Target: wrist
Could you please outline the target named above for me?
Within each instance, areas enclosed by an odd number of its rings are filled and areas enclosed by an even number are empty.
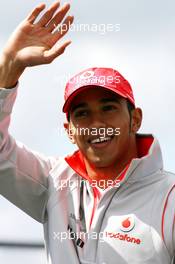
[[[11,88],[15,86],[19,79],[25,68],[17,61],[13,57],[9,55],[4,52],[4,53],[1,54],[0,59],[0,87],[7,88]]]

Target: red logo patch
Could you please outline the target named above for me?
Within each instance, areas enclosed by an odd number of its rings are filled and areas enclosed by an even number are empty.
[[[128,217],[121,222],[120,230],[124,232],[128,232],[132,230],[134,227],[135,226],[134,217],[130,216]]]

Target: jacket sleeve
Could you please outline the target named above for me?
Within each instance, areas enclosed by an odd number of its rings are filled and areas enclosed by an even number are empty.
[[[16,141],[8,132],[9,125],[10,121],[10,115],[17,95],[18,85],[11,89],[0,88],[0,194],[6,198],[33,218],[42,223],[44,223],[47,219],[46,207],[48,198],[48,178],[49,172],[51,168],[51,159],[47,158],[36,152],[29,150],[26,146],[21,143]]]
[[[175,182],[173,179],[174,183],[170,187],[167,194],[166,199],[166,201],[164,205],[164,213],[162,217],[162,229],[164,237],[164,241],[167,248],[171,257],[174,256],[175,256]],[[174,174],[173,177],[175,176]]]

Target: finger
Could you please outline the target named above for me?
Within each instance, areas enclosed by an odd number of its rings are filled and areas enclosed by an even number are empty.
[[[45,5],[46,4],[42,3],[41,4],[35,7],[31,13],[27,16],[26,20],[31,23],[35,23],[34,22],[38,16],[45,7]]]
[[[66,14],[70,8],[70,4],[66,4],[61,7],[61,8],[49,23],[47,26],[48,31],[51,32],[54,30],[57,25],[61,23]]]
[[[65,50],[67,46],[71,44],[71,43],[70,39],[69,41],[67,41],[60,46],[54,45],[56,46],[53,46],[50,50],[46,51],[45,52],[44,56],[45,62],[46,63],[52,62],[54,59],[64,53]]]
[[[73,16],[70,16],[66,17],[66,18],[63,23],[58,30],[53,33],[53,37],[55,38],[55,41],[57,41],[65,35],[68,31],[70,27],[73,22],[74,18]]]
[[[45,26],[50,20],[59,6],[60,6],[60,2],[58,1],[57,1],[50,6],[50,7],[40,19],[37,24],[41,26]]]

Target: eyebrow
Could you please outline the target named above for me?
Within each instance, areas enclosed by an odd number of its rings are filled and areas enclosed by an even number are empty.
[[[105,103],[114,102],[120,104],[120,99],[116,97],[112,97],[110,98],[102,98],[100,101],[100,103]],[[88,106],[88,104],[86,103],[82,103],[74,105],[71,109],[71,112],[73,112],[78,109],[80,108],[84,108]]]
[[[100,100],[101,103],[105,103],[112,102],[119,103],[120,105],[120,99],[116,97],[113,97],[109,98],[104,98]]]
[[[73,112],[79,108],[87,107],[89,105],[86,103],[81,103],[76,105],[75,105],[71,108],[71,112]]]

